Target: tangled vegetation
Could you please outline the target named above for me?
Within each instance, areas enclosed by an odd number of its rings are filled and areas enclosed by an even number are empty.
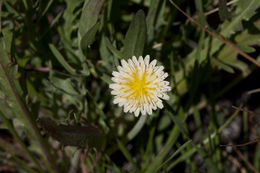
[[[260,150],[259,139],[260,132],[259,107],[259,92],[260,58],[259,54],[260,32],[260,0],[196,0],[192,1],[178,0],[59,0],[55,1],[31,0],[0,0],[0,163],[0,172],[42,173],[47,172],[55,173],[120,172],[208,172],[213,173],[260,172]],[[122,107],[112,103],[114,98],[111,94],[112,72],[116,71],[122,59],[150,55],[151,60],[156,59],[158,65],[164,66],[164,71],[168,73],[167,79],[171,88],[163,104],[164,108],[151,111],[149,106],[145,109],[150,115],[141,115],[135,117],[133,111],[125,113]],[[163,87],[169,90],[168,84]]]

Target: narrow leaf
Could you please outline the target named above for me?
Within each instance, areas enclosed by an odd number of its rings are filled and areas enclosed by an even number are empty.
[[[92,28],[88,30],[82,38],[81,41],[81,48],[83,51],[84,53],[90,45],[94,42],[96,33],[97,32],[100,25],[99,21],[98,23],[95,24]]]
[[[74,74],[76,73],[76,70],[71,67],[66,61],[62,55],[53,44],[49,44],[49,46],[52,52],[57,59],[69,73]]]
[[[96,24],[98,20],[99,14],[103,5],[105,1],[106,0],[85,0],[84,6],[83,7],[81,16],[79,26],[79,36],[82,38],[85,34],[87,32]]]
[[[129,58],[133,56],[141,56],[143,53],[144,48],[146,40],[147,34],[147,28],[146,24],[145,15],[143,11],[141,10],[139,10],[136,14],[132,22],[131,23],[127,32],[126,35],[124,42],[123,54],[124,58]]]
[[[114,47],[108,39],[109,38],[105,38],[105,43],[107,47],[112,53],[113,55],[121,59],[125,58],[124,57],[124,55]]]
[[[170,117],[175,124],[176,125],[180,128],[180,130],[183,134],[184,135],[187,137],[189,137],[188,131],[181,119],[177,116],[176,117],[177,113],[178,112],[175,112],[171,106],[166,102],[165,107],[166,105],[167,110],[166,112]]]

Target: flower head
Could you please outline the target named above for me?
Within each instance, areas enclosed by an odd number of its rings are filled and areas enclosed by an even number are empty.
[[[113,83],[108,86],[112,89],[111,95],[115,95],[114,104],[119,104],[119,106],[124,106],[124,112],[134,112],[135,116],[139,116],[140,111],[142,115],[148,114],[151,115],[153,110],[157,110],[157,107],[161,109],[163,108],[162,100],[160,99],[168,100],[169,96],[165,93],[171,90],[170,86],[168,81],[163,80],[169,75],[163,71],[164,67],[162,66],[156,66],[157,60],[150,61],[150,57],[148,54],[144,59],[141,55],[138,60],[134,55],[129,61],[121,60],[121,66],[117,67],[118,71],[113,71],[112,75],[113,75],[112,79]]]

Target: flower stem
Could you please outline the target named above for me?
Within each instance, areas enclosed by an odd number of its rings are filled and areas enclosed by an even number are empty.
[[[138,121],[132,129],[127,135],[127,139],[130,140],[132,140],[140,131],[145,124],[147,117],[147,115],[144,115],[140,116],[140,117]]]

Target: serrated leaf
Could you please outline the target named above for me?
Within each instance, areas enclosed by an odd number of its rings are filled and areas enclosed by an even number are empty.
[[[250,53],[255,52],[255,48],[249,46],[260,43],[260,33],[257,29],[258,28],[260,28],[260,21],[258,21],[252,26],[255,27],[256,27],[256,31],[254,31],[254,34],[252,34],[248,31],[250,30],[246,30],[237,35],[234,39],[237,44],[237,47],[243,51],[247,53]],[[237,52],[233,51],[233,50],[226,46],[218,53],[217,58],[224,63],[228,64],[228,65],[236,68],[242,70],[240,71],[246,72],[248,69],[247,65],[244,62],[237,60]],[[251,27],[251,26],[252,25],[248,26]]]
[[[87,32],[96,24],[98,20],[99,14],[103,5],[105,1],[106,0],[85,0],[84,6],[83,7],[81,16],[79,24],[79,35],[81,39],[85,34]]]
[[[147,31],[146,26],[145,15],[143,11],[141,10],[139,10],[136,14],[133,20],[130,25],[125,37],[124,43],[124,47],[122,53],[125,59],[129,58],[133,56],[141,56],[143,53],[144,48],[146,40]]]
[[[226,21],[224,22],[221,28],[222,28],[219,34],[225,37],[229,37],[234,33],[236,29],[240,24],[241,21],[243,20],[247,20],[255,14],[255,9],[259,7],[260,3],[260,1],[258,0],[254,0],[250,1],[246,0],[241,0],[237,2],[237,9],[234,16],[231,21],[232,22]],[[202,60],[206,59],[207,55],[211,56],[217,52],[221,47],[224,43],[215,38],[211,41],[210,40],[208,37],[205,41],[206,43],[204,49],[202,49],[200,53],[201,55],[201,60]],[[193,57],[194,57],[196,53],[196,49],[195,48],[191,54],[189,54],[186,64],[190,65],[194,63]],[[208,53],[208,50],[210,50],[210,53]]]
[[[260,5],[260,1],[258,0],[239,0],[237,3],[237,5],[235,13],[235,17],[230,21],[225,21],[222,26],[221,35],[225,37],[230,37],[234,32],[235,34],[236,29],[241,23],[242,20],[248,20],[257,12],[255,11]]]
[[[234,73],[234,69],[228,65],[227,66],[224,62],[220,62],[220,61],[216,59],[212,59],[212,63],[215,64],[217,64],[215,65],[219,67],[219,68],[224,70],[229,73]]]
[[[86,126],[76,126],[57,125],[54,121],[49,118],[40,118],[36,121],[42,129],[50,136],[61,143],[63,145],[68,146],[72,146],[85,147],[87,146],[91,148],[93,147],[97,148],[101,148],[103,146],[104,142],[104,135],[100,129],[90,124]]]
[[[66,0],[66,6],[63,16],[65,22],[64,25],[64,30],[63,32],[66,39],[66,40],[70,41],[71,39],[71,34],[73,31],[74,27],[71,26],[74,26],[75,19],[77,18],[77,15],[74,14],[76,10],[76,7],[79,6],[80,2],[81,4],[82,2],[78,0]]]
[[[100,24],[99,22],[97,23],[85,33],[86,34],[82,37],[80,45],[81,45],[81,49],[82,49],[84,53],[88,48],[94,41],[95,40],[95,36],[99,28]]]

